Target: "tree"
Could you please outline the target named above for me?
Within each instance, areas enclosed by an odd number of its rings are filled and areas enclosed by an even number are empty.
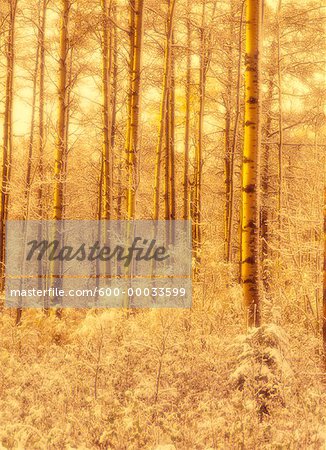
[[[324,199],[323,218],[323,222],[324,230],[323,228],[324,247],[323,268],[323,320],[322,327],[323,343],[324,353],[325,363],[326,361],[326,186],[325,184],[324,191]]]
[[[236,79],[235,94],[236,99],[235,103],[235,114],[233,128],[233,133],[231,126],[233,89],[232,91],[232,79],[233,49],[231,43],[229,51],[228,87],[227,85],[228,100],[226,106],[225,125],[225,201],[225,261],[230,262],[232,258],[232,252],[234,205],[234,172],[235,158],[239,137],[239,129],[242,85],[241,81],[242,77],[241,69],[242,65],[242,53],[244,2],[242,2],[239,23],[238,48],[238,59]],[[233,21],[234,13],[234,5],[231,1],[230,8],[230,42],[232,42],[234,31]]]
[[[13,0],[9,2],[9,24],[6,49],[6,76],[5,99],[5,104],[3,128],[2,163],[1,190],[0,213],[0,291],[4,290],[5,258],[5,232],[6,222],[8,215],[9,193],[11,174],[11,163],[13,142],[12,125],[13,101],[13,88],[14,72],[15,50],[15,28],[17,5],[17,0]]]
[[[140,110],[140,93],[141,71],[141,55],[142,45],[143,23],[143,18],[144,0],[131,0],[130,5],[131,24],[130,31],[131,59],[130,63],[131,67],[130,79],[129,110],[128,114],[126,155],[128,184],[127,189],[127,217],[129,220],[134,218],[135,214],[135,206],[137,183],[137,160]]]
[[[166,124],[165,125],[165,159],[164,157],[165,165],[165,182],[164,186],[165,212],[164,216],[166,220],[174,220],[176,217],[176,211],[175,168],[175,60],[174,37],[173,27],[172,26],[171,41],[171,45],[170,66],[167,97],[167,105],[165,117]]]
[[[278,217],[280,232],[281,234],[282,228],[281,226],[282,222],[282,216],[281,218],[283,204],[282,193],[283,171],[283,143],[284,139],[283,120],[283,113],[282,72],[282,65],[281,42],[281,18],[282,0],[279,0],[277,10],[277,77],[278,99],[279,108],[278,123],[279,131],[278,154]]]
[[[245,103],[245,123],[242,174],[242,215],[241,222],[242,226],[241,237],[242,242],[241,249],[241,279],[243,288],[244,302],[247,325],[251,327],[260,325],[259,282],[259,212],[258,202],[259,190],[259,165],[260,137],[260,88],[259,69],[260,57],[259,44],[261,25],[261,2],[257,0],[247,0],[246,7],[246,48]]]
[[[67,87],[68,71],[67,69],[68,63],[67,59],[69,46],[68,39],[68,28],[70,5],[70,0],[61,0],[60,37],[59,73],[58,96],[58,114],[57,135],[55,149],[54,179],[55,177],[53,211],[53,219],[58,222],[55,226],[55,236],[57,240],[61,240],[60,222],[63,218],[63,202],[64,180],[67,136],[66,132],[67,122]],[[52,276],[56,277],[60,272],[60,261],[55,259],[52,269]],[[60,275],[53,283],[58,288],[61,284]],[[58,316],[61,316],[61,310],[57,308],[56,312]]]
[[[187,0],[187,8],[186,27],[187,31],[186,50],[186,73],[185,96],[185,135],[184,158],[183,186],[183,219],[188,220],[190,216],[190,209],[189,186],[189,165],[190,143],[190,136],[191,100],[191,75],[192,71],[191,62],[191,26],[190,17],[191,5],[190,0]]]
[[[38,217],[43,218],[44,211],[43,210],[43,194],[44,172],[44,147],[45,143],[44,122],[44,101],[45,81],[45,37],[46,15],[48,0],[42,0],[42,13],[39,34],[39,40],[38,42],[40,55],[39,57],[40,61],[39,68],[39,111],[38,118],[39,122],[38,127],[38,169],[37,171],[39,176],[38,199]]]
[[[167,15],[166,30],[163,77],[161,99],[159,124],[158,139],[156,150],[155,170],[154,179],[154,209],[153,216],[154,220],[159,220],[160,198],[161,167],[162,161],[162,151],[164,139],[164,134],[167,122],[166,116],[167,118],[168,103],[171,79],[171,63],[172,47],[173,25],[175,5],[175,0],[171,0],[169,3],[169,7]],[[166,187],[168,189],[168,181],[165,181]],[[166,176],[168,179],[168,171],[166,171]],[[169,202],[166,198],[166,204]]]
[[[103,219],[109,219],[110,215],[112,191],[111,168],[112,157],[111,153],[112,149],[111,144],[111,116],[110,112],[111,102],[111,85],[110,81],[112,68],[112,50],[111,39],[112,35],[109,36],[108,25],[109,27],[108,9],[107,0],[102,0],[102,12],[103,16],[102,21],[102,102],[103,114],[102,112],[103,122],[103,143],[102,166],[101,185],[103,184],[104,190],[104,210]],[[102,192],[102,185],[100,189]]]
[[[198,134],[195,151],[194,172],[194,180],[192,206],[193,232],[192,234],[193,240],[193,251],[195,262],[194,274],[196,279],[198,278],[201,263],[202,239],[202,180],[204,137],[204,126],[206,91],[207,74],[210,65],[212,53],[212,25],[211,23],[209,28],[206,24],[206,0],[202,2],[201,23],[199,29],[200,52],[199,57],[200,61],[199,66],[199,102],[198,125]],[[213,5],[212,18],[213,23],[215,17],[217,2],[215,1]]]
[[[41,0],[39,0],[38,5],[39,10],[38,25],[37,42],[35,54],[35,63],[32,82],[33,83],[32,94],[32,108],[29,139],[28,146],[27,168],[26,173],[24,199],[24,211],[23,215],[24,221],[29,220],[30,210],[31,182],[32,182],[32,171],[33,153],[35,137],[35,123],[36,109],[37,89],[37,85],[39,70],[39,64],[40,56],[42,56],[43,60],[42,64],[44,65],[44,51],[41,55],[41,48],[44,47],[44,35],[46,0],[43,0],[43,5],[41,9]],[[16,325],[21,324],[22,313],[22,309],[20,306],[17,310],[16,319]],[[26,245],[27,225],[25,222],[23,229],[24,237],[24,245]],[[39,278],[39,283],[40,285],[43,279]],[[39,269],[41,269],[41,260],[39,263]],[[23,286],[23,280],[21,280],[21,289]],[[41,169],[39,165],[37,169]],[[39,274],[43,273],[40,270]],[[41,160],[41,154],[39,156]]]
[[[68,25],[70,5],[70,0],[61,0],[62,7],[60,25],[60,47],[59,74],[58,97],[58,114],[57,137],[55,151],[55,159],[54,174],[55,178],[54,199],[53,220],[62,220],[63,202],[63,161],[65,153],[66,129],[66,120],[65,122],[67,103],[67,66],[68,44]]]

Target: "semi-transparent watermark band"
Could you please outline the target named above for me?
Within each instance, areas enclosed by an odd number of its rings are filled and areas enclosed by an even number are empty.
[[[178,307],[185,308],[191,306],[191,264],[192,258],[190,221],[150,221],[146,220],[126,221],[8,221],[6,233],[6,306],[11,307],[139,307]]]

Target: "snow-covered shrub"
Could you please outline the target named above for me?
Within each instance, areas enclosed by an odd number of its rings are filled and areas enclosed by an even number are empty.
[[[238,338],[235,347],[238,353],[236,369],[231,373],[231,380],[234,387],[240,391],[243,391],[251,396],[245,400],[255,402],[255,406],[260,420],[270,413],[272,406],[284,406],[285,404],[283,389],[285,381],[292,376],[292,371],[287,360],[287,354],[288,340],[287,336],[282,328],[273,324],[268,324],[260,327],[251,329],[247,335],[243,335]]]

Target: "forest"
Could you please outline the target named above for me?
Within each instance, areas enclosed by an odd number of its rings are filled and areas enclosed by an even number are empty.
[[[0,449],[200,450],[227,449],[326,449],[326,31],[326,0],[83,0],[1,0],[0,5],[0,146],[1,150],[0,199]],[[190,223],[192,302],[184,307],[71,307],[12,307],[8,287],[12,281],[10,241],[20,240],[14,222],[24,225],[80,221],[131,223],[137,222]],[[174,287],[173,273],[167,279]]]

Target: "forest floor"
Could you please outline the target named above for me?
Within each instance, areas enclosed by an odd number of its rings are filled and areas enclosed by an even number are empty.
[[[4,309],[1,316],[0,427],[0,449],[167,449],[323,449],[326,444],[326,395],[321,364],[321,342],[312,322],[308,320],[301,321],[283,305],[281,315],[274,311],[273,321],[244,335],[240,288],[236,285],[219,289],[209,284],[197,284],[192,310],[137,310],[126,316],[123,310],[65,310],[61,321],[53,315],[47,317],[40,311],[24,311],[22,325],[14,326],[14,310]]]

